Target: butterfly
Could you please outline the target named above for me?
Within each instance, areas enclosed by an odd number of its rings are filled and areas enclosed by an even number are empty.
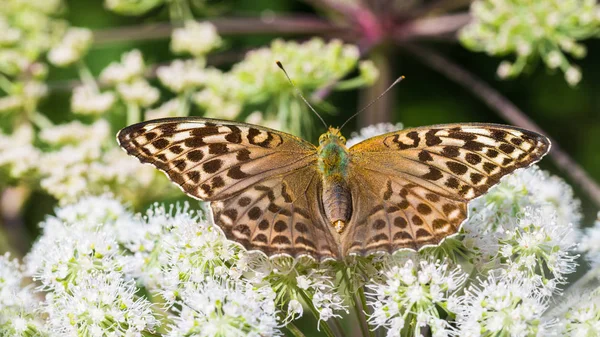
[[[211,202],[214,220],[228,239],[237,242],[249,250],[259,250],[270,256],[286,255],[294,257],[309,256],[319,260],[340,259],[352,254],[365,255],[381,252],[392,253],[402,249],[416,250],[438,244],[447,237],[456,233],[467,218],[467,204],[499,182],[503,176],[540,160],[550,149],[549,138],[534,132],[506,125],[470,123],[427,126],[396,131],[367,139],[349,148],[339,129],[331,127],[320,137],[318,146],[290,134],[256,125],[204,118],[189,117],[159,119],[132,125],[121,130],[117,136],[120,146],[129,154],[160,169],[189,196]]]

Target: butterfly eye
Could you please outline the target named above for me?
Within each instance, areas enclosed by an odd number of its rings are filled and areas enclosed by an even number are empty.
[[[340,136],[340,141],[344,144],[346,144],[346,138],[344,136]]]
[[[320,136],[319,139],[319,143],[321,144],[325,141],[325,137],[326,135],[324,134]]]

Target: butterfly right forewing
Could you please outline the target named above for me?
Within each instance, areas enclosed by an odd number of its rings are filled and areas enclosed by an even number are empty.
[[[342,240],[344,254],[349,253],[366,254],[378,251],[392,252],[403,248],[418,249],[425,246],[439,243],[442,239],[457,232],[461,224],[467,217],[467,202],[483,194],[504,176],[519,168],[526,167],[536,162],[549,151],[550,143],[547,138],[537,133],[505,125],[473,123],[430,126],[393,132],[368,139],[350,148],[350,163],[349,167],[354,209],[353,217]]]

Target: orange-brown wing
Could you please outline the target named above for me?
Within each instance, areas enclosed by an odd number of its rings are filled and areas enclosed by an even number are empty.
[[[287,254],[293,256],[307,255],[320,259],[339,257],[339,246],[324,218],[319,204],[321,180],[316,168],[317,154],[313,145],[294,136],[274,130],[254,125],[202,118],[170,118],[135,124],[120,131],[117,137],[121,147],[144,163],[150,163],[162,171],[188,195],[203,200],[210,201],[216,224],[222,228],[228,239],[234,240],[250,250],[259,250],[269,255]]]
[[[160,119],[132,125],[121,130],[116,137],[121,147],[144,163],[150,163],[163,172],[188,195],[206,201],[219,200],[229,197],[267,178],[315,164],[317,156],[315,146],[295,136],[271,129],[253,125],[213,119],[189,117]]]
[[[390,133],[368,139],[350,148],[349,174],[353,199],[353,215],[341,240],[343,254],[366,254],[378,251],[392,252],[404,248],[417,250],[424,246],[436,244],[448,236],[456,233],[467,216],[467,202],[484,193],[504,176],[519,168],[526,167],[538,161],[549,151],[550,143],[547,138],[537,133],[509,126],[490,124],[451,124],[409,129]]]
[[[216,222],[221,226],[228,239],[241,243],[247,250],[259,250],[270,256],[283,254],[295,257],[306,255],[311,256],[319,260],[339,258],[338,236],[331,231],[332,227],[327,225],[326,219],[320,206],[321,194],[321,178],[315,167],[308,167],[272,177],[250,187],[238,194],[230,198],[211,203]]]

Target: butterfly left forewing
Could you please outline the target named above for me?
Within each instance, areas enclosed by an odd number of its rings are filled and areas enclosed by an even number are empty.
[[[191,117],[163,119],[136,124],[121,130],[117,137],[119,144],[131,155],[135,155],[141,162],[151,164],[167,174],[170,179],[181,187],[186,194],[202,200],[211,201],[215,222],[223,231],[228,239],[234,240],[250,250],[259,250],[270,256],[282,254],[297,256],[308,255],[320,260],[339,257],[338,244],[324,218],[319,202],[321,180],[317,170],[316,148],[311,144],[292,135],[259,126],[227,121]]]
[[[519,168],[531,165],[548,152],[550,144],[547,138],[536,133],[508,126],[488,124],[453,124],[403,130],[368,139],[350,148],[350,158],[349,173],[352,191],[354,212],[347,231],[342,239],[343,252],[365,254],[377,251],[393,251],[403,248],[419,249],[424,246],[437,243],[447,236],[455,233],[467,216],[466,207],[468,201],[483,194],[504,176]]]
[[[219,200],[235,194],[268,177],[311,165],[316,161],[316,148],[311,144],[301,139],[285,133],[263,127],[241,123],[211,119],[190,117],[191,118],[172,118],[155,120],[132,125],[120,131],[117,138],[121,147],[144,163],[149,163],[166,173],[171,180],[181,187],[186,194],[205,201]]]

